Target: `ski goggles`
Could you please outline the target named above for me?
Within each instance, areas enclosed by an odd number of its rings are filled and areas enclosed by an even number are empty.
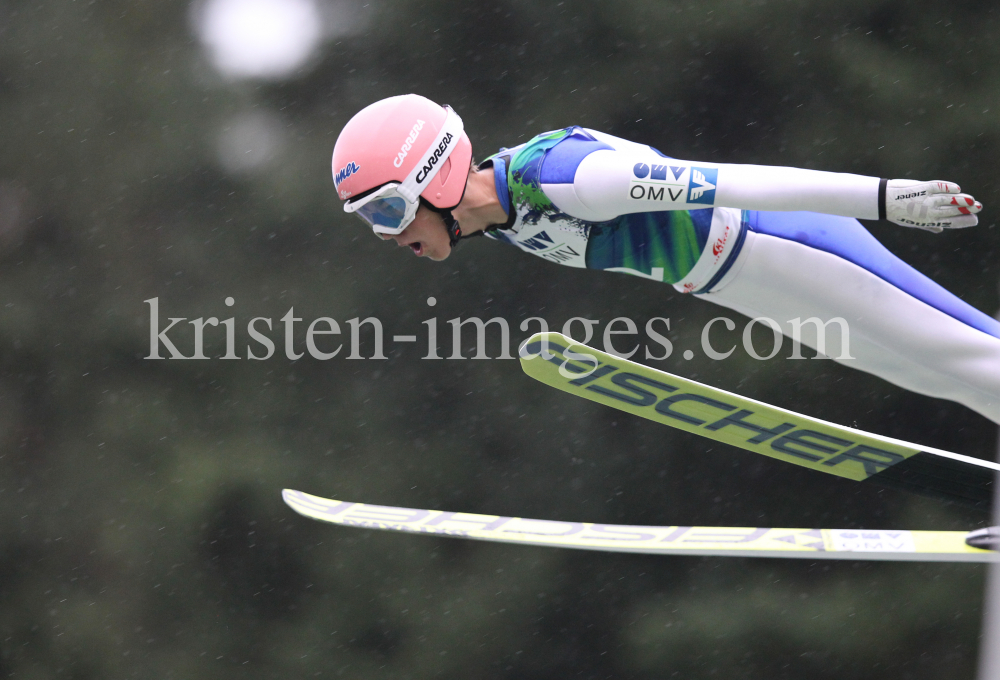
[[[344,204],[345,212],[354,213],[371,226],[376,234],[398,235],[413,221],[420,204],[419,197],[458,144],[464,129],[461,118],[448,106],[447,115],[443,124],[421,162],[416,165],[402,182],[389,182],[367,195]]]
[[[375,233],[380,234],[396,235],[402,232],[413,220],[419,207],[419,199],[411,200],[399,191],[400,183],[390,182],[363,198],[344,204],[344,212],[353,213],[369,224]]]

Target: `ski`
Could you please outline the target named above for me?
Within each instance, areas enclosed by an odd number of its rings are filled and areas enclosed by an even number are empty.
[[[1000,562],[1000,553],[973,545],[997,545],[995,529],[983,529],[972,533],[957,531],[912,531],[840,529],[795,529],[738,527],[638,526],[544,520],[364,504],[328,499],[285,488],[282,493],[285,503],[301,515],[317,520],[351,527],[560,548],[670,555],[763,557],[782,558],[946,562]]]
[[[528,375],[554,388],[666,425],[793,464],[853,480],[872,482],[982,509],[991,507],[995,475],[1000,466],[993,462],[913,444],[813,418],[747,398],[602,352],[556,332],[534,334],[521,348],[521,366]]]

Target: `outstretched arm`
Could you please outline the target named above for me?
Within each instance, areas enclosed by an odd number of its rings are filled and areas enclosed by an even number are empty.
[[[575,217],[592,221],[604,221],[625,213],[697,209],[717,206],[766,211],[808,211],[868,219],[884,218],[897,224],[939,232],[946,228],[973,227],[983,206],[954,183],[941,181],[881,180],[876,177],[771,166],[703,163],[665,158],[649,147],[594,133],[616,145],[589,154],[579,162],[572,184],[544,187],[546,193],[562,210]]]
[[[884,180],[858,175],[807,170],[784,167],[745,165],[719,165],[718,186],[716,200],[718,205],[760,210],[802,210],[869,219],[886,219],[900,225],[940,232],[944,229],[970,227],[979,223],[976,215],[983,207],[970,195],[962,193],[958,184],[942,181]]]

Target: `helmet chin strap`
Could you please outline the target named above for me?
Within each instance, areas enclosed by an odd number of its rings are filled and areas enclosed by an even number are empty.
[[[454,218],[449,210],[441,213],[448,231],[452,251],[461,240],[485,235],[485,229],[468,235],[463,235],[460,225]]]
[[[441,215],[449,237],[450,247],[453,251],[458,244],[462,239],[485,235],[485,229],[469,235],[463,235],[460,225],[454,218],[452,211],[464,198],[465,192],[468,188],[468,178],[466,184],[458,204],[446,209],[436,207],[420,195],[419,201],[422,205]],[[469,175],[476,166],[474,163],[469,170]]]
[[[452,214],[451,209],[444,209],[434,206],[421,197],[420,200],[421,204],[440,215],[444,221],[444,225],[449,236],[450,248],[454,249],[462,239],[478,236],[482,236],[484,232],[480,231],[470,235],[463,235],[460,225],[455,219]]]
[[[463,237],[460,225],[454,218],[450,210],[440,212],[443,219],[449,238],[451,250],[455,248]]]

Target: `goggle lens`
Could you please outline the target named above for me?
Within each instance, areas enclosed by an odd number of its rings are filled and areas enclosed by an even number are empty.
[[[403,198],[396,196],[375,199],[358,208],[356,212],[359,216],[372,226],[379,226],[394,229],[399,228],[405,216],[407,205]]]

